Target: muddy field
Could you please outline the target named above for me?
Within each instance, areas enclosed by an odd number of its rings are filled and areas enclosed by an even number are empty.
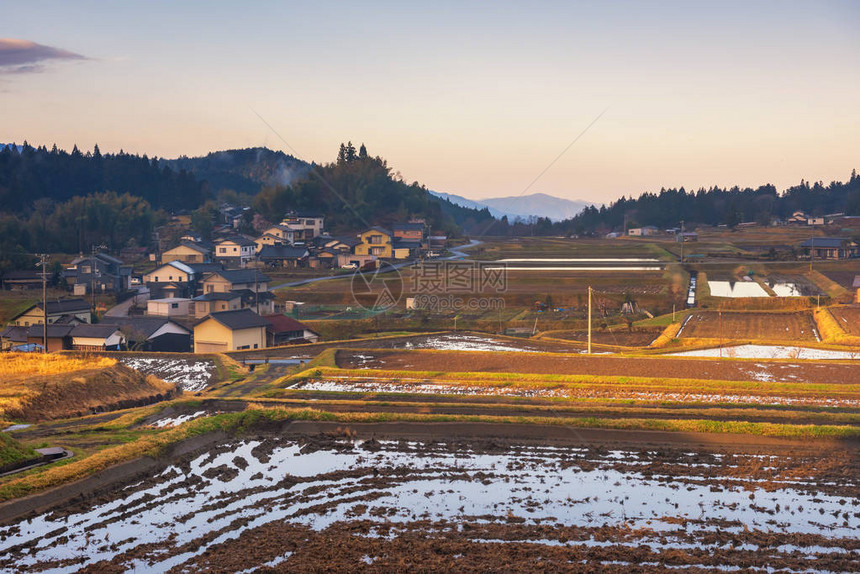
[[[613,331],[596,330],[592,331],[592,342],[596,344],[632,347],[647,347],[661,334],[661,330],[656,330],[634,329],[632,332],[625,329],[620,329]],[[568,340],[579,342],[587,342],[588,336],[587,331],[555,331],[549,334],[552,338]]]
[[[848,307],[835,307],[831,309],[831,312],[844,330],[851,335],[860,336],[860,304]]]
[[[845,396],[825,396],[796,393],[738,391],[708,392],[685,390],[649,389],[617,387],[609,388],[595,386],[587,387],[537,387],[533,388],[504,385],[478,385],[466,383],[442,383],[431,380],[392,378],[383,376],[347,377],[326,376],[321,378],[302,381],[288,388],[296,390],[330,393],[420,395],[427,395],[467,397],[503,397],[557,399],[577,399],[624,401],[642,401],[647,403],[722,404],[740,404],[749,405],[860,408],[860,401],[855,395]],[[762,377],[762,372],[753,370],[749,372],[751,377]]]
[[[786,571],[857,571],[860,567],[860,496],[857,451],[833,447],[823,452],[778,448],[769,453],[684,447],[612,448],[570,440],[540,446],[503,439],[435,442],[396,440],[358,440],[347,433],[290,438],[267,436],[226,443],[202,453],[180,458],[151,477],[105,488],[90,498],[0,528],[0,568],[13,571],[158,572],[207,571],[401,571],[412,568],[464,571],[546,571],[550,570],[635,572],[660,568],[682,568],[690,572],[729,568]]]
[[[679,334],[679,338],[703,338],[731,340],[748,340],[803,341],[818,341],[819,337],[811,313],[764,313],[746,312],[742,313],[703,311],[698,311],[691,314]]]
[[[720,360],[647,357],[587,356],[522,353],[517,354],[499,353],[440,352],[364,350],[359,353],[345,350],[336,353],[337,366],[348,368],[418,371],[481,372],[585,375],[604,376],[725,380],[730,381],[750,381],[837,384],[856,384],[860,379],[860,362],[830,362],[826,363],[779,361]]]

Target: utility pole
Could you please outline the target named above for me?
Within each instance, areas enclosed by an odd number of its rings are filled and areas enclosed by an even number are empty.
[[[722,344],[723,340],[722,333],[722,325],[721,304],[718,311],[719,325],[719,358],[722,359]]]
[[[590,285],[588,288],[588,318],[587,341],[587,353],[591,355],[592,349],[592,289]]]
[[[92,310],[94,317],[96,314],[95,287],[96,259],[97,246],[93,244],[91,248],[90,270],[91,280],[91,302]]]
[[[257,272],[257,268],[255,265],[254,269],[255,279],[255,298],[256,312],[259,316],[259,284]]]
[[[684,259],[684,248],[685,236],[684,238],[685,221],[681,219],[681,232],[680,236],[681,246],[681,262],[683,265]]]
[[[811,230],[810,231],[810,266],[809,270],[811,274],[813,270],[814,252],[815,254],[814,241],[814,226],[810,226]]]
[[[46,254],[39,254],[40,261],[38,265],[41,267],[42,281],[42,291],[43,299],[42,297],[43,311],[43,353],[47,353],[47,334],[48,318],[46,294],[47,274],[46,264],[47,256]]]

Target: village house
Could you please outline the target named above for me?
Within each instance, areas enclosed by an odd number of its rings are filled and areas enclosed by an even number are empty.
[[[225,202],[218,209],[224,223],[235,229],[238,228],[246,212],[248,212],[250,208],[245,206],[237,206],[231,203]]]
[[[287,243],[291,244],[298,240],[304,239],[304,231],[300,228],[294,228],[282,223],[268,228],[263,231],[263,236],[269,235],[277,239],[282,243]]]
[[[274,267],[279,267],[296,268],[305,266],[309,255],[308,250],[304,247],[296,247],[284,245],[272,245],[263,247],[257,256],[258,260],[267,265]]]
[[[290,344],[318,342],[320,335],[302,323],[294,319],[281,314],[264,315],[263,318],[269,322],[267,329],[267,345],[270,347]]]
[[[201,283],[203,294],[216,293],[229,293],[238,294],[241,298],[241,307],[257,310],[261,313],[271,313],[274,308],[274,295],[268,292],[268,277],[256,269],[244,269],[240,270],[223,270],[205,274]]]
[[[125,264],[120,260],[104,253],[97,253],[93,255],[79,256],[72,261],[69,267],[62,272],[67,283],[72,284],[74,295],[85,295],[95,290],[96,293],[116,293],[125,291],[130,288],[130,279],[132,267]]]
[[[257,245],[254,241],[242,236],[235,236],[223,239],[216,242],[215,247],[214,259],[223,265],[228,268],[245,268],[249,262],[253,260],[255,256]]]
[[[787,218],[786,223],[796,225],[807,225],[810,216],[802,211],[795,211],[791,216]]]
[[[821,237],[809,239],[800,244],[800,247],[808,251],[813,259],[846,259],[858,256],[858,244],[850,239],[846,238]]]
[[[391,258],[394,256],[393,249],[393,234],[388,230],[381,227],[373,227],[358,234],[358,238],[361,242],[355,246],[355,255],[373,255],[379,258]]]
[[[76,325],[74,324],[49,324],[47,327],[47,352],[55,352],[70,349],[72,348],[72,340],[71,333]],[[27,327],[27,343],[38,345],[40,349],[44,347],[44,335],[45,337],[44,325],[38,324]]]
[[[179,261],[185,263],[204,263],[210,260],[211,250],[201,244],[184,241],[177,246],[164,252],[162,256],[162,261]]]
[[[240,270],[230,269],[225,269],[204,274],[201,282],[203,293],[223,292],[222,293],[245,289],[257,292],[267,292],[270,278],[256,269],[244,269]]]
[[[257,255],[264,247],[269,246],[288,245],[290,242],[274,235],[268,234],[264,234],[254,240],[256,245],[256,249]]]
[[[150,292],[151,299],[178,298],[194,296],[196,288],[195,284],[196,276],[194,268],[187,264],[179,261],[171,261],[144,275],[143,281]]]
[[[8,290],[14,290],[12,289],[22,290],[42,288],[42,275],[40,271],[32,270],[25,270],[23,271],[9,271],[2,276],[2,283],[4,288]],[[48,279],[51,279],[49,274]]]
[[[29,327],[10,325],[0,331],[0,351],[9,351],[21,345],[27,345],[28,339],[28,333]]]
[[[165,298],[163,299],[151,299],[147,301],[147,315],[152,316],[172,317],[175,316],[189,316],[192,308],[192,300],[189,298]]]
[[[228,311],[213,313],[194,326],[194,353],[214,353],[247,349],[261,349],[266,347],[266,329],[270,322],[252,311],[245,309],[244,310]]]
[[[90,307],[89,303],[82,299],[60,299],[52,301],[47,301],[47,317],[49,325],[58,322],[68,322],[72,319],[88,324],[91,320]],[[10,323],[16,326],[27,326],[44,323],[44,309],[41,302],[31,306],[14,318]]]
[[[125,337],[121,332],[118,326],[113,324],[81,324],[74,327],[70,334],[72,341],[72,349],[82,351],[96,351],[121,350],[126,341]]]
[[[232,310],[240,310],[242,307],[242,295],[238,292],[209,292],[194,298],[192,312],[195,317],[203,317],[216,312]]]
[[[323,234],[324,226],[324,215],[318,213],[304,212],[289,212],[282,221],[281,224],[300,233],[295,237],[295,241],[308,241]]]
[[[191,330],[181,324],[167,318],[159,317],[111,317],[110,323],[117,325],[126,340],[127,349],[137,351],[162,352],[191,352]]]

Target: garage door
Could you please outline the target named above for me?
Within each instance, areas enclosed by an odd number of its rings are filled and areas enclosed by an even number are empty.
[[[226,352],[228,349],[229,351],[227,343],[209,342],[195,342],[195,353],[219,353]]]

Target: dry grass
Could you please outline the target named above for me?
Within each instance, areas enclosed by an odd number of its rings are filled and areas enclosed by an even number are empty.
[[[83,370],[107,368],[116,364],[116,360],[107,357],[93,356],[72,357],[67,355],[23,353],[7,353],[0,356],[0,376],[5,380],[22,376],[51,375],[63,374]]]
[[[826,309],[821,309],[815,312],[814,317],[823,341],[833,344],[848,345],[855,346],[860,344],[860,336],[849,334],[843,327],[830,310]]]

